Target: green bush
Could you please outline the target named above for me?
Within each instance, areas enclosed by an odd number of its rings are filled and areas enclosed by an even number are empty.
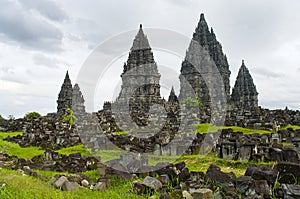
[[[63,115],[62,122],[68,123],[70,125],[69,129],[71,129],[71,128],[74,123],[76,119],[77,121],[77,119],[74,115],[73,109],[72,111],[70,108],[67,108],[66,110],[66,114]]]
[[[26,119],[37,119],[41,117],[41,115],[37,112],[29,112],[31,113],[27,113],[24,117]]]
[[[0,121],[1,121],[5,120],[0,114]]]

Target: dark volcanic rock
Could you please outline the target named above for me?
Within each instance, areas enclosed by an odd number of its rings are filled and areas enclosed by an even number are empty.
[[[249,71],[245,65],[243,59],[242,65],[239,70],[237,78],[232,93],[231,97],[231,101],[237,108],[242,109],[251,110],[257,108],[258,108],[258,98],[257,100],[258,93],[255,85]]]
[[[205,179],[207,182],[212,181],[216,184],[219,184],[223,186],[234,186],[235,184],[236,179],[235,175],[231,172],[232,173],[225,173],[221,171],[220,167],[216,166],[217,165],[212,164],[208,169],[205,176]]]
[[[245,176],[250,176],[255,180],[265,180],[267,181],[269,185],[273,185],[275,182],[277,177],[278,171],[267,166],[260,165],[256,165],[250,164],[247,169],[245,173]]]
[[[280,183],[287,184],[293,184],[299,182],[300,178],[300,164],[287,162],[279,162],[276,167],[279,172],[279,176],[278,178]]]

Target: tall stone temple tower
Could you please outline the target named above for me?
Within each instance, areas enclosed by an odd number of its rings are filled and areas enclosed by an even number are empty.
[[[231,99],[232,104],[233,103],[234,107],[238,108],[240,110],[253,110],[257,108],[258,108],[258,93],[255,85],[248,69],[245,65],[243,59],[242,64],[242,65],[239,70],[238,75],[236,79],[235,85],[232,92]]]
[[[123,73],[121,75],[122,80],[122,84],[120,93],[118,97],[114,103],[114,105],[118,107],[118,111],[129,111],[131,116],[136,123],[141,126],[147,125],[148,113],[151,105],[156,104],[162,104],[163,101],[160,95],[160,86],[159,82],[161,76],[157,69],[157,65],[154,59],[153,53],[149,44],[147,37],[144,33],[141,24],[138,32],[134,39],[133,44],[130,50],[129,56],[127,61],[124,65]]]
[[[68,70],[65,76],[65,77],[65,78],[58,96],[57,105],[57,112],[59,115],[63,115],[66,113],[66,109],[69,108],[73,110],[75,114],[81,113],[85,113],[84,99],[78,84],[75,84],[73,88],[72,85],[69,75]]]
[[[58,96],[57,105],[57,113],[61,115],[65,114],[66,109],[72,107],[72,97],[73,93],[71,80],[70,80],[68,71],[67,70],[63,84],[62,84],[60,92]]]
[[[73,88],[72,99],[72,109],[74,112],[75,113],[85,113],[85,108],[84,103],[85,101],[82,93],[80,89],[78,84],[76,83]]]
[[[181,84],[181,88],[179,98],[184,99],[188,91],[186,91],[186,83],[188,82],[192,88],[196,95],[204,106],[210,106],[211,101],[208,86],[209,83],[212,88],[223,83],[224,87],[224,95],[227,101],[230,99],[230,73],[229,66],[226,55],[223,52],[221,44],[219,43],[213,30],[214,29],[209,30],[208,26],[203,14],[201,14],[199,23],[195,30],[193,34],[193,38],[190,45],[186,55],[185,59],[182,63],[180,79]],[[214,82],[211,78],[207,78],[207,81],[205,81],[204,75],[210,76],[208,75],[212,74],[212,65],[215,65],[219,72],[220,73],[222,82]],[[200,66],[194,66],[195,63],[191,63],[191,60],[197,62]],[[201,49],[198,49],[197,45],[200,46]],[[199,51],[201,51],[200,56],[199,55]],[[198,53],[194,53],[197,51]]]

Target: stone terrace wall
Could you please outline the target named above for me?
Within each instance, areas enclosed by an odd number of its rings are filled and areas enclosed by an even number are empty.
[[[16,120],[16,126],[12,126],[9,130],[10,131],[17,128],[21,129],[21,125],[23,130],[23,134],[12,138],[9,137],[5,140],[12,141],[18,143],[21,147],[36,146],[41,147],[45,149],[57,149],[65,147],[77,145],[81,143],[80,139],[77,132],[72,128],[70,129],[68,124],[61,122],[61,118],[54,114],[50,114],[39,119],[31,120],[26,120],[24,119]]]

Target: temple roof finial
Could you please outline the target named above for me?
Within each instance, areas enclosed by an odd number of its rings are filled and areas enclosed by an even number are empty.
[[[146,49],[150,49],[150,47],[147,37],[144,33],[142,28],[142,24],[140,24],[140,27],[138,32],[134,39],[133,44],[131,50],[137,50]]]
[[[205,22],[205,18],[204,13],[201,13],[200,16],[200,21],[204,20]]]

